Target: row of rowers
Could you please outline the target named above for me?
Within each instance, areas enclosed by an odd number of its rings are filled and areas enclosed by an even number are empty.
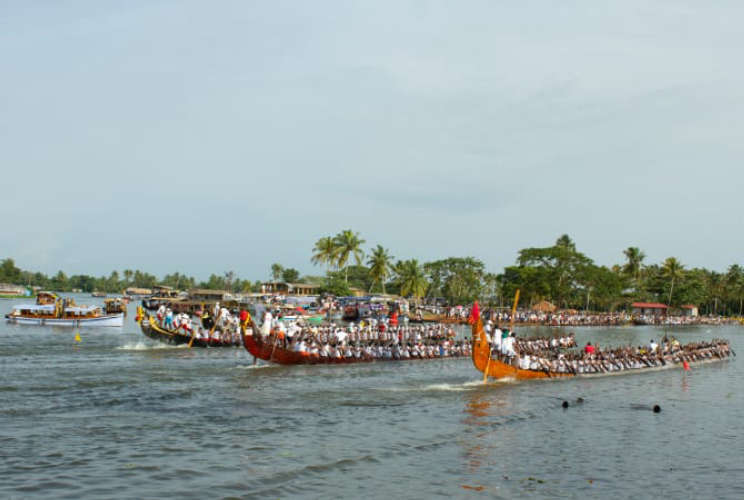
[[[248,316],[244,311],[240,317],[232,314],[225,308],[221,308],[214,311],[212,317],[207,310],[202,315],[201,324],[195,324],[187,313],[175,314],[168,308],[161,305],[156,314],[157,321],[160,327],[169,331],[193,336],[197,339],[208,339],[219,342],[239,345],[241,343],[240,330],[241,317]],[[217,318],[216,322],[213,318]]]
[[[484,331],[487,341],[491,346],[492,352],[504,355],[514,356],[516,352],[522,352],[525,350],[531,350],[564,349],[577,346],[574,333],[546,338],[517,338],[513,332],[510,333],[508,329],[502,329],[495,327],[489,319],[484,326]]]
[[[504,356],[505,362],[518,365],[520,369],[574,374],[591,373],[605,373],[655,367],[664,367],[670,364],[674,365],[707,360],[722,359],[728,357],[731,351],[728,341],[718,339],[681,345],[674,339],[665,339],[659,344],[653,341],[646,346],[626,346],[602,349],[589,343],[579,352],[562,352],[558,350],[537,348],[526,343],[518,343],[517,352],[514,356]]]
[[[378,326],[373,326],[369,323],[357,325],[352,323],[347,326],[332,325],[322,326],[308,326],[295,323],[274,322],[265,320],[259,329],[262,336],[277,335],[280,340],[286,343],[296,340],[298,335],[316,339],[322,343],[341,344],[353,343],[358,344],[376,344],[382,342],[415,343],[446,340],[456,336],[455,332],[450,325],[438,324],[418,325],[412,326],[396,325],[383,327],[382,323]]]

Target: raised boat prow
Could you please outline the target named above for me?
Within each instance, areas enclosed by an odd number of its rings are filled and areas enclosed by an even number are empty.
[[[572,373],[553,373],[544,371],[526,370],[513,366],[491,356],[491,348],[486,338],[480,313],[478,304],[476,300],[473,306],[470,319],[472,326],[472,336],[473,340],[472,353],[473,364],[478,371],[484,374],[484,382],[488,377],[497,378],[534,379],[572,376]],[[512,319],[514,316],[514,311],[518,297],[518,293],[515,302],[515,306],[512,312]]]

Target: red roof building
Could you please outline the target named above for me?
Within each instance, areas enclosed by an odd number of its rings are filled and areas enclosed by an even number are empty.
[[[665,315],[669,306],[659,303],[636,302],[632,304],[633,314],[646,315]]]

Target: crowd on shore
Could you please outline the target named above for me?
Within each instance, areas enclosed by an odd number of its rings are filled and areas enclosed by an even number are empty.
[[[551,312],[528,310],[517,310],[514,317],[514,323],[520,325],[553,326],[624,326],[636,324],[641,325],[673,325],[677,326],[692,325],[715,325],[734,324],[739,322],[740,318],[730,318],[719,316],[693,316],[660,314],[656,315],[638,315],[622,311],[616,312],[590,312],[571,310],[562,310]],[[420,309],[439,316],[445,321],[459,322],[463,323],[467,322],[471,314],[471,308],[462,306],[452,307],[427,306]],[[489,319],[495,323],[506,324],[511,323],[511,311],[485,309],[482,314],[484,321]]]

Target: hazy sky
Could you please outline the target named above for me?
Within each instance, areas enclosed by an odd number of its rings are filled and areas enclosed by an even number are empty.
[[[686,265],[722,270],[734,262],[743,264],[742,193],[744,186],[744,69],[742,65],[744,2],[661,1],[377,2],[185,1],[18,1],[0,1],[0,160],[2,167],[0,257],[11,256],[22,269],[100,274],[133,267],[161,275],[178,270],[201,277],[232,269],[243,278],[266,279],[272,261],[317,274],[309,259],[315,240],[347,228],[359,231],[369,245],[383,244],[398,258],[434,259],[472,254],[496,272],[513,263],[519,248],[548,245],[565,232],[598,264],[620,263],[624,247],[640,246],[650,264],[674,255]]]

